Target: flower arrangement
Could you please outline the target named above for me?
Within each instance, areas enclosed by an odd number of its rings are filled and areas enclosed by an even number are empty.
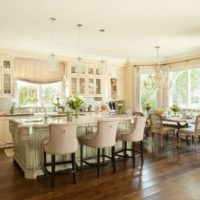
[[[172,105],[170,108],[174,113],[175,116],[177,112],[180,111],[180,107],[175,103],[173,104]]]
[[[145,109],[148,113],[152,107],[152,104],[149,102],[147,102],[144,106],[144,111]]]
[[[75,112],[76,116],[80,115],[79,114],[80,109],[84,101],[83,102],[83,97],[79,95],[76,95],[69,97],[66,104],[67,104],[69,108]]]
[[[122,109],[123,105],[121,104],[117,104],[118,110],[118,114],[121,114],[122,113]]]
[[[154,111],[154,113],[161,115],[163,115],[165,111],[165,109],[161,108],[155,108]]]
[[[105,112],[109,111],[109,106],[107,104],[103,104],[102,106],[101,104],[101,109],[104,113]]]
[[[95,109],[95,113],[104,112],[108,112],[109,110],[109,106],[107,104],[103,104],[101,105],[96,105]]]

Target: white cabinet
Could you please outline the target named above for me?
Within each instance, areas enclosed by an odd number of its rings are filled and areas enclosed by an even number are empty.
[[[5,147],[11,144],[12,144],[12,138],[11,134],[9,130],[9,119],[5,117],[0,117],[0,147]]]
[[[81,70],[81,74],[77,69],[75,65],[71,64],[69,67],[69,93],[70,95],[79,94],[86,97],[102,97],[102,75],[99,75],[99,68],[92,65],[86,66],[85,64],[84,69]]]
[[[4,117],[1,118],[0,116],[0,146],[5,144],[5,130],[4,132],[5,128],[4,130],[5,126],[4,123],[5,125],[5,121]]]
[[[11,132],[9,130],[9,120],[7,117],[5,120],[5,130],[4,128],[5,134],[5,143],[8,144],[12,144],[13,142]]]
[[[0,57],[0,81],[1,79],[0,86],[0,96],[11,96],[12,94],[13,77],[12,73],[13,71],[12,63],[12,59],[9,59]]]

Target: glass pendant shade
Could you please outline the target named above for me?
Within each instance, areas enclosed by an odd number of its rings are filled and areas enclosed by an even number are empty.
[[[51,19],[50,17],[50,19],[52,23],[52,48],[50,56],[49,54],[48,63],[51,71],[56,71],[58,66],[58,62],[57,57],[54,53],[54,38],[55,40],[54,31],[54,23],[56,20],[56,19],[52,17]]]
[[[101,60],[100,61],[99,68],[99,72],[102,76],[103,75],[107,74],[107,66],[105,60],[104,61],[103,56]],[[101,29],[98,31],[102,34],[100,35],[101,37],[101,45],[103,45],[104,44],[103,39],[103,34],[105,31],[105,29]]]
[[[76,72],[82,74],[86,73],[85,72],[85,70],[82,60],[81,55],[80,51],[81,52],[80,48],[81,50],[81,27],[84,25],[80,24],[77,24],[78,30],[78,55],[76,67]]]
[[[49,66],[51,71],[56,71],[58,67],[58,63],[57,56],[55,54],[51,54],[49,57],[48,62],[49,60]]]

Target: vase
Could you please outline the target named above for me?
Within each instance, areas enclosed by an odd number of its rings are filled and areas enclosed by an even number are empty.
[[[78,120],[79,116],[79,109],[75,109],[75,118],[77,118]]]
[[[174,112],[174,117],[176,117],[177,116],[177,112]]]

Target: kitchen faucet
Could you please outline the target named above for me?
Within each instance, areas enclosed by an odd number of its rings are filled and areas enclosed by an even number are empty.
[[[41,107],[44,111],[45,115],[44,116],[45,123],[47,120],[47,111],[44,105],[44,102],[43,104],[42,102]]]

